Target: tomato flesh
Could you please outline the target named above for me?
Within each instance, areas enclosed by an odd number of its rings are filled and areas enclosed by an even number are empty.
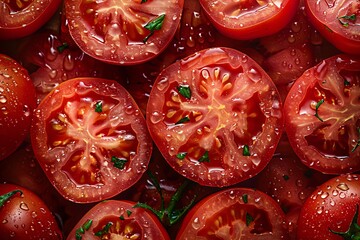
[[[115,81],[96,78],[77,78],[63,83],[42,101],[37,110],[36,118],[31,131],[33,146],[36,146],[34,151],[46,173],[61,194],[68,199],[77,202],[93,202],[113,196],[133,185],[141,176],[147,167],[152,148],[150,138],[146,129],[145,121],[136,104],[126,91]]]
[[[270,79],[256,63],[247,56],[235,50],[224,48],[213,48],[201,51],[170,66],[161,73],[154,84],[151,92],[147,109],[147,124],[155,142],[166,159],[173,168],[181,174],[203,185],[212,186],[226,186],[242,181],[258,173],[268,162],[279,140],[282,129],[282,118],[280,97],[273,83]],[[182,95],[181,90],[188,89],[191,93],[191,97]],[[249,156],[243,155],[247,148],[251,149]]]

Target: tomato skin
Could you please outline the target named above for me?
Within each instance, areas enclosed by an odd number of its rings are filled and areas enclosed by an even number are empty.
[[[29,1],[20,1],[21,5],[25,6],[20,8],[10,5],[15,5],[13,1],[9,2],[14,4],[5,3],[7,2],[3,1],[0,3],[0,7],[2,11],[0,15],[0,39],[15,39],[27,36],[33,33],[41,28],[55,13],[60,5],[62,1],[60,0],[52,0],[36,1],[33,0]]]
[[[100,237],[94,234],[100,230],[104,225],[110,221],[112,221],[113,225],[108,232],[111,233],[111,238],[99,238],[102,239],[121,239],[147,239],[170,240],[168,234],[155,215],[141,208],[132,208],[136,204],[135,202],[120,200],[107,200],[99,203],[89,210],[82,218],[68,235],[67,240],[73,240],[78,239],[75,237],[77,231],[83,224],[89,220],[92,220],[91,227],[82,234],[80,234],[82,239],[91,240],[96,240]]]
[[[165,49],[172,39],[177,29],[179,24],[184,3],[184,0],[154,0],[142,2],[141,0],[124,0],[115,5],[110,6],[108,1],[98,3],[79,0],[67,0],[65,3],[65,11],[70,33],[77,45],[87,54],[96,59],[109,63],[119,65],[132,65],[145,62],[155,57]],[[160,29],[151,31],[144,27],[163,14],[165,14],[164,20]]]
[[[359,55],[360,53],[360,32],[359,19],[354,22],[349,21],[347,27],[341,25],[341,17],[355,14],[355,19],[360,17],[360,5],[359,1],[353,1],[349,0],[340,2],[336,1],[332,3],[328,3],[324,0],[320,1],[310,0],[305,0],[306,11],[309,20],[321,34],[325,38],[336,47],[345,53]],[[333,3],[333,6],[329,5]]]
[[[225,48],[211,48],[196,53],[171,65],[160,73],[151,91],[147,108],[147,124],[154,141],[166,160],[177,172],[201,185],[221,187],[241,182],[255,175],[265,167],[274,152],[281,135],[283,125],[281,101],[273,82],[257,63],[246,55],[233,49]],[[188,99],[182,96],[178,89],[181,85],[188,86],[193,95]],[[178,125],[178,120],[189,115],[189,121]],[[250,149],[250,156],[244,156],[243,151],[247,144]],[[183,153],[187,156],[181,160],[178,155]],[[203,155],[206,160],[200,160]],[[263,113],[269,111],[269,115]],[[243,92],[247,87],[248,91]]]
[[[298,9],[299,4],[299,0],[286,0],[280,1],[281,6],[277,6],[273,3],[267,3],[265,6],[261,6],[257,1],[249,0],[238,2],[227,0],[223,1],[207,0],[200,0],[200,3],[215,27],[219,30],[219,32],[228,37],[240,40],[247,40],[267,36],[275,33],[279,31],[287,25],[295,14]]]
[[[13,59],[0,53],[0,127],[0,160],[4,159],[16,150],[25,139],[29,132],[31,121],[32,112],[36,105],[36,100],[35,89],[27,71],[17,62]]]
[[[177,240],[196,239],[211,239],[257,239],[261,240],[280,239],[289,239],[285,217],[284,213],[276,202],[270,197],[260,191],[246,188],[232,188],[220,191],[205,198],[198,203],[189,211],[184,220],[176,238]],[[254,221],[246,223],[248,214],[255,219]]]
[[[360,148],[356,147],[360,137],[359,131],[360,127],[359,97],[360,81],[359,77],[360,69],[360,59],[357,57],[350,57],[346,55],[337,55],[324,60],[317,65],[309,69],[298,79],[294,83],[284,103],[285,127],[290,142],[294,150],[304,164],[323,173],[334,174],[338,174],[354,172],[360,169],[360,163],[358,160],[360,156]]]
[[[25,239],[34,240],[44,239],[53,240],[58,240],[62,239],[62,235],[53,215],[42,200],[37,195],[23,187],[11,184],[0,184],[0,196],[15,190],[20,190],[23,194],[17,193],[8,199],[2,207],[0,207],[0,217],[2,220],[2,224],[0,230],[1,239],[6,240],[21,240]]]
[[[333,178],[319,186],[306,201],[301,209],[298,221],[298,227],[297,236],[299,240],[325,239],[332,240],[342,240],[344,238],[331,232],[330,230],[338,232],[346,232],[348,229],[356,211],[356,205],[360,205],[360,182],[359,175],[342,175]],[[358,217],[357,222],[360,222]]]
[[[147,168],[152,150],[152,144],[144,118],[135,102],[126,90],[116,81],[91,77],[87,78],[75,78],[62,83],[56,88],[40,103],[35,112],[31,128],[31,140],[35,155],[50,181],[63,197],[71,201],[82,203],[96,202],[112,197],[129,188],[138,181]],[[102,108],[97,111],[99,102]]]

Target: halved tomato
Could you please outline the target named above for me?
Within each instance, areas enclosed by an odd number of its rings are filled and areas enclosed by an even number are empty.
[[[289,239],[285,215],[278,204],[269,196],[260,191],[244,188],[231,188],[211,195],[201,201],[194,206],[186,216],[176,238],[178,240],[184,240],[195,239],[199,240],[212,239],[217,240],[240,239],[263,240],[283,239],[284,240]]]
[[[154,141],[169,164],[177,171],[184,176],[203,185],[220,187],[227,186],[243,181],[255,175],[263,169],[271,158],[279,141],[283,127],[282,108],[280,97],[274,84],[270,78],[256,62],[246,55],[233,49],[225,48],[211,48],[196,53],[171,65],[162,71],[156,80],[150,94],[146,115],[148,127]]]
[[[325,0],[305,0],[305,4],[308,18],[314,26],[321,34],[325,38],[335,46],[342,51],[349,54],[360,54],[360,1],[358,0],[331,1]]]
[[[360,58],[351,57],[344,55],[337,55],[324,60],[317,65],[307,70],[300,78],[296,80],[287,97],[284,104],[284,113],[286,121],[286,131],[290,142],[296,153],[304,164],[311,168],[316,169],[324,173],[337,174],[356,171],[360,169],[360,94]]]
[[[152,214],[141,208],[133,208],[135,202],[115,200],[110,200],[99,203],[89,210],[77,224],[70,233],[67,238],[67,240],[78,240],[85,239],[83,240],[114,239],[128,239],[145,240],[147,239],[166,240],[170,239],[165,229],[155,215]]]
[[[84,52],[95,58],[109,63],[121,65],[127,65],[140,63],[152,59],[165,49],[172,39],[178,27],[180,21],[184,0],[133,0],[109,1],[65,0],[65,11],[70,33],[74,40]]]
[[[279,31],[287,25],[295,14],[298,9],[299,4],[299,0],[279,0],[281,1],[264,0],[260,1],[256,0],[240,0],[242,1],[224,0],[220,1],[216,0],[201,0],[199,1],[215,27],[223,34],[231,38],[243,40],[253,39],[273,34]]]
[[[118,194],[136,183],[146,170],[152,150],[152,142],[146,127],[145,119],[135,102],[126,90],[115,81],[97,78],[76,78],[62,83],[49,94],[40,104],[35,112],[31,129],[31,140],[35,155],[41,166],[52,183],[65,198],[72,201],[83,203],[100,201]]]
[[[54,15],[60,5],[61,0],[44,0],[40,1],[34,0],[2,0],[0,3],[0,39],[14,39],[22,37],[29,35],[33,33],[39,29]]]

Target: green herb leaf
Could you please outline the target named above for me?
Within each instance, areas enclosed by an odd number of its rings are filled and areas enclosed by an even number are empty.
[[[122,215],[118,218],[120,218],[120,220],[125,220],[124,216]]]
[[[127,160],[123,158],[119,158],[114,156],[112,156],[111,161],[112,162],[114,163],[114,167],[115,167],[122,170],[123,168],[124,170],[125,165],[127,161]]]
[[[344,82],[344,86],[350,86],[350,82],[345,79]]]
[[[110,228],[113,224],[112,222],[108,222],[103,228],[103,229],[95,233],[95,236],[99,236],[99,237],[103,236],[103,235],[108,233]]]
[[[175,123],[175,125],[188,122],[190,121],[190,118],[187,116],[184,117]]]
[[[243,194],[242,197],[242,199],[244,203],[248,203],[248,195],[247,194]]]
[[[20,193],[21,196],[23,194],[21,190],[15,190],[13,191],[12,191],[0,196],[0,207],[2,207],[6,202],[7,201],[14,195],[17,193]]]
[[[65,42],[63,43],[61,44],[63,45],[58,46],[57,49],[59,53],[61,53],[70,46],[69,45],[69,44]]]
[[[315,111],[316,111],[314,116],[318,118],[322,123],[323,121],[323,119],[319,117],[318,112],[319,107],[324,103],[324,99],[322,99],[318,102],[317,102]]]
[[[289,180],[290,177],[287,175],[283,175],[283,177],[285,181]]]
[[[159,30],[162,28],[165,17],[165,14],[162,14],[158,16],[158,17],[151,21],[147,23],[144,27],[146,29],[150,30],[150,34],[143,39],[144,44],[152,35],[153,35],[154,31]]]
[[[102,112],[102,101],[98,101],[97,103],[96,101],[95,108],[95,112],[100,113]]]
[[[186,157],[187,153],[188,152],[182,152],[180,153],[179,153],[175,156],[179,159],[182,160]]]
[[[359,213],[359,207],[357,203],[356,205],[356,211],[353,218],[351,223],[347,231],[345,232],[340,232],[334,231],[329,228],[329,231],[334,234],[341,236],[343,239],[348,240],[359,240],[360,234],[360,227],[357,222],[358,217]]]
[[[78,240],[82,240],[82,236],[80,232],[78,232],[78,229],[75,233],[75,239]]]
[[[345,27],[349,27],[349,23],[344,21],[343,20],[356,21],[356,14],[351,14],[353,15],[345,15],[337,18],[342,26]]]
[[[89,230],[92,224],[93,220],[89,220],[91,219],[87,220],[82,226],[82,228],[86,230],[86,231]]]
[[[244,145],[243,152],[243,156],[250,156],[249,146],[248,145]]]
[[[142,0],[141,3],[142,5],[142,3],[146,3],[148,1],[146,0]]]
[[[208,151],[204,151],[206,152],[200,157],[201,158],[197,160],[200,162],[210,162],[209,156],[209,152]]]
[[[126,210],[127,215],[129,218],[132,213],[132,211],[128,210]]]
[[[246,226],[249,226],[251,222],[252,223],[254,220],[254,218],[248,213],[246,213]]]
[[[188,99],[191,99],[191,91],[189,86],[183,85],[179,85],[177,89],[179,93],[183,96]]]

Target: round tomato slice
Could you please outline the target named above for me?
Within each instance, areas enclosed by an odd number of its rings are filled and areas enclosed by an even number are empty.
[[[305,4],[307,12],[307,15],[309,19],[315,27],[321,34],[325,38],[341,51],[351,54],[360,54],[360,1],[349,0],[339,1],[317,0],[305,0]]]
[[[2,0],[0,3],[0,39],[13,39],[23,37],[31,34],[38,30],[43,25],[54,15],[62,1],[60,0],[44,0],[40,1],[32,0]]]
[[[88,240],[109,239],[131,239],[142,240],[147,239],[166,240],[170,239],[165,229],[155,215],[152,214],[141,208],[133,208],[135,202],[115,200],[110,200],[99,203],[89,210],[77,224],[68,236],[67,240],[84,239]]]
[[[304,164],[311,168],[316,169],[324,173],[337,174],[356,171],[360,169],[360,162],[358,161],[360,157],[360,90],[360,58],[353,58],[343,55],[338,55],[324,60],[314,67],[307,70],[300,78],[296,80],[287,97],[284,104],[284,110],[286,131],[290,142],[295,151]]]
[[[299,6],[299,0],[282,0],[278,1],[266,0],[264,1],[248,0],[235,1],[231,0],[224,0],[220,1],[216,0],[201,0],[199,1],[215,27],[223,34],[231,38],[243,40],[253,39],[273,34],[279,31],[287,25],[295,14]]]
[[[281,100],[274,83],[256,62],[241,52],[227,48],[211,48],[196,53],[171,65],[162,71],[156,80],[151,91],[147,108],[147,124],[154,141],[169,164],[177,171],[184,176],[203,185],[220,187],[235,184],[253,176],[262,170],[271,159],[281,135],[283,125]]]
[[[84,52],[95,58],[112,64],[127,65],[140,63],[152,59],[165,49],[174,36],[179,24],[183,7],[184,0],[132,0],[112,1],[108,0],[104,1],[66,0],[65,5],[67,19],[70,33],[74,40]]]
[[[50,181],[66,199],[76,202],[94,202],[106,199],[118,194],[133,185],[142,175],[146,171],[152,150],[152,142],[146,127],[145,119],[135,102],[124,88],[115,81],[96,78],[76,78],[62,83],[41,102],[34,115],[31,131],[31,139],[35,155]]]
[[[186,216],[176,238],[178,240],[196,239],[200,240],[211,239],[225,240],[232,239],[249,239],[256,240],[289,239],[285,215],[278,204],[269,196],[260,191],[244,188],[233,188],[224,190],[211,195],[202,200],[194,206]]]

